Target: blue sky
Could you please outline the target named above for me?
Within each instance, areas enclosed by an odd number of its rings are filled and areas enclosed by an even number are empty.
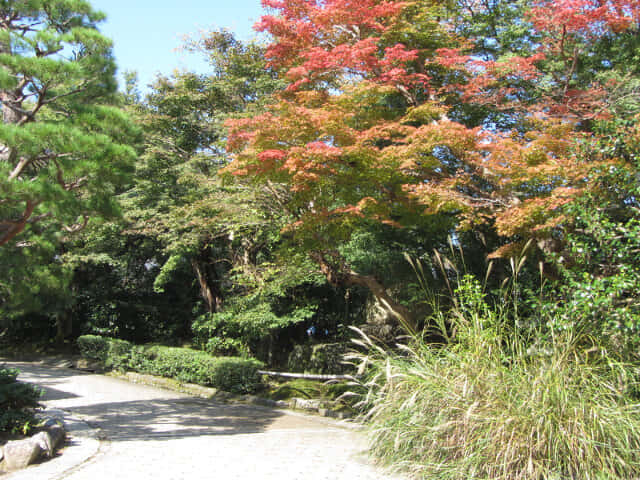
[[[259,0],[89,0],[95,9],[105,12],[108,16],[107,21],[100,26],[100,30],[114,41],[114,51],[120,72],[127,70],[137,70],[142,89],[154,79],[157,72],[169,75],[176,69],[184,69],[206,72],[206,64],[200,56],[177,52],[185,35],[197,36],[200,31],[224,27],[237,33],[238,37],[245,40],[256,36],[251,27],[263,13]]]

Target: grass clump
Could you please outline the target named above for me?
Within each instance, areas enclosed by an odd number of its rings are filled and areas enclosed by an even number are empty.
[[[340,381],[332,380],[327,382],[304,379],[296,379],[288,380],[272,380],[267,384],[265,390],[260,394],[264,397],[274,400],[288,400],[294,398],[313,399],[322,401],[335,410],[344,412],[355,413],[353,406],[356,402],[357,395],[354,391],[358,387],[350,381]],[[362,394],[362,388],[357,392]]]
[[[369,363],[368,393],[364,401],[371,433],[373,453],[384,463],[407,470],[424,479],[633,479],[640,470],[640,407],[633,392],[637,392],[636,376],[632,366],[617,361],[598,347],[594,339],[576,333],[577,329],[551,333],[544,342],[513,327],[513,317],[499,309],[488,307],[478,281],[464,276],[455,294],[455,307],[446,314],[438,313],[434,320],[444,341],[440,346],[418,340],[394,354],[386,352],[364,336],[363,343],[371,353],[360,359]]]

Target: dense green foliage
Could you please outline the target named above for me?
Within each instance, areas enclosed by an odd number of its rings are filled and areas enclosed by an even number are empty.
[[[18,373],[16,370],[0,368],[0,432],[5,432],[27,434],[36,424],[34,416],[35,409],[38,405],[38,401],[42,393],[39,389],[31,385],[16,381]]]
[[[339,374],[354,373],[349,363],[345,361],[345,356],[352,348],[351,342],[347,343],[337,343],[300,344],[296,345],[289,356],[287,363],[287,370],[291,372],[299,372],[325,374],[332,375]]]
[[[129,365],[131,369],[144,373],[174,378],[182,382],[194,383],[235,393],[253,393],[260,389],[262,384],[261,377],[257,370],[264,364],[256,360],[236,357],[213,357],[203,352],[184,348],[154,346],[152,347],[135,347],[131,354]]]
[[[88,2],[80,0],[7,1],[0,4],[0,98],[3,122],[0,126],[0,283],[0,321],[7,326],[20,325],[27,315],[42,316],[44,312],[61,312],[74,299],[66,294],[70,273],[60,260],[60,243],[63,238],[85,227],[96,218],[117,216],[120,208],[116,196],[131,179],[135,152],[130,145],[138,130],[119,106],[110,40],[102,36],[96,27],[105,15],[93,10]]]
[[[253,359],[234,357],[214,357],[204,352],[183,348],[156,346],[135,346],[129,342],[117,339],[92,335],[85,335],[78,338],[78,347],[83,357],[101,363],[105,368],[123,371],[130,370],[143,373],[173,378],[181,382],[193,383],[235,393],[252,393],[261,388],[262,382],[258,369],[262,367],[262,363]]]
[[[427,478],[626,478],[640,469],[637,411],[640,316],[640,181],[640,77],[638,69],[640,6],[617,0],[407,2],[374,0],[263,0],[269,12],[258,24],[268,43],[240,41],[228,31],[209,31],[186,45],[209,60],[210,72],[160,75],[144,96],[138,92],[134,74],[126,74],[125,93],[116,93],[109,42],[96,29],[103,16],[81,0],[0,2],[0,44],[0,324],[2,341],[77,341],[82,354],[111,368],[135,370],[238,392],[260,389],[259,366],[338,374],[355,325],[364,336],[368,360],[359,371],[369,392],[362,404],[373,427],[374,452]],[[160,346],[190,344],[194,349]]]
[[[73,275],[69,287],[74,294],[72,300],[66,304],[63,313],[71,321],[66,334],[72,338],[80,334],[91,334],[117,337],[136,342],[159,341],[173,343],[189,336],[190,326],[189,313],[197,296],[197,291],[192,282],[193,275],[188,265],[182,265],[174,271],[171,280],[167,281],[163,292],[159,292],[154,288],[162,255],[159,243],[152,238],[134,233],[120,234],[126,223],[119,221],[88,230],[67,244],[68,251],[63,257],[66,267],[72,269]]]
[[[102,364],[108,369],[123,370],[127,368],[129,364],[129,360],[133,346],[130,342],[112,338],[93,335],[85,335],[78,337],[77,342],[80,353],[83,357],[90,360],[94,360]]]

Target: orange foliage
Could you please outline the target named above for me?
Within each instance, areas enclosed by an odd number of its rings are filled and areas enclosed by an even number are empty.
[[[439,48],[426,64],[458,73],[456,83],[446,83],[438,90],[424,70],[414,66],[422,52],[402,44],[385,45],[382,36],[392,28],[406,3],[380,0],[263,0],[263,4],[278,14],[263,16],[256,29],[270,33],[274,41],[267,50],[272,66],[283,69],[291,83],[266,114],[228,122],[228,147],[235,159],[226,172],[285,182],[298,202],[299,216],[290,227],[297,230],[316,224],[366,217],[397,225],[389,214],[397,205],[412,206],[418,201],[425,213],[447,212],[458,215],[461,228],[489,221],[503,237],[543,237],[564,220],[560,208],[583,190],[590,171],[603,165],[600,161],[585,162],[578,153],[578,144],[594,140],[593,134],[577,133],[576,123],[606,113],[602,102],[606,87],[593,85],[570,89],[576,42],[629,28],[640,16],[640,1],[618,1],[602,2],[585,0],[537,1],[528,14],[533,25],[543,33],[539,51],[529,57],[515,56],[498,62],[472,56],[473,39],[461,39],[459,48]],[[459,101],[487,105],[522,113],[531,126],[527,132],[500,132],[467,127],[446,118],[447,107],[434,93],[458,95]],[[420,84],[433,93],[396,116],[367,117],[389,94],[405,93]],[[556,72],[556,83],[526,104],[519,94],[545,75],[542,64],[549,59],[559,59],[565,70]],[[362,86],[359,91],[336,80],[342,78]]]

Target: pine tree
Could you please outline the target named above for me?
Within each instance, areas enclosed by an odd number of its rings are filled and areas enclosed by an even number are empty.
[[[94,11],[88,2],[80,0],[0,0],[0,98],[3,122],[0,126],[0,248],[14,242],[26,247],[36,241],[30,236],[42,229],[74,231],[85,225],[91,216],[114,214],[117,209],[113,196],[128,178],[135,153],[127,144],[133,129],[124,113],[114,105],[116,100],[115,66],[111,53],[111,42],[99,33],[96,26],[105,17],[102,13]]]
[[[118,104],[119,100],[110,40],[100,34],[96,26],[105,16],[93,10],[88,2],[79,0],[0,0],[0,108],[3,120],[0,124],[0,318],[3,327],[15,319],[22,325],[28,327],[22,315],[28,312],[61,312],[67,299],[65,295],[69,274],[60,260],[61,240],[84,227],[93,218],[107,217],[118,213],[116,198],[129,181],[136,152],[129,145],[136,130]]]

